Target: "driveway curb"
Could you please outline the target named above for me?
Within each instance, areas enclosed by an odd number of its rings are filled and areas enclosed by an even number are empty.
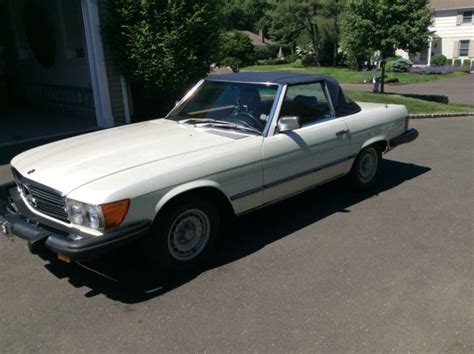
[[[440,118],[460,117],[473,116],[474,116],[474,112],[457,112],[453,113],[441,113],[421,114],[409,114],[409,118],[412,119],[419,119]]]

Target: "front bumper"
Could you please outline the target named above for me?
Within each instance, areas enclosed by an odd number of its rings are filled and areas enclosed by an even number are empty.
[[[0,234],[4,234],[10,238],[14,235],[27,241],[28,248],[32,254],[39,254],[43,249],[48,249],[54,253],[66,256],[71,260],[76,261],[91,259],[96,257],[114,248],[141,237],[145,236],[149,231],[151,223],[148,221],[139,222],[112,230],[101,236],[93,236],[76,230],[73,232],[69,229],[45,219],[41,218],[30,211],[24,204],[16,188],[8,190],[10,202],[0,206]]]
[[[412,128],[411,129],[407,129],[404,133],[396,137],[391,139],[389,142],[391,148],[397,147],[397,146],[408,143],[413,141],[417,138],[419,134],[417,130]]]

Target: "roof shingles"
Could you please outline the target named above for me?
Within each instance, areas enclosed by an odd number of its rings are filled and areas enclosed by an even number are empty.
[[[473,9],[474,7],[474,1],[472,0],[430,0],[430,6],[435,10],[439,10],[460,9]]]

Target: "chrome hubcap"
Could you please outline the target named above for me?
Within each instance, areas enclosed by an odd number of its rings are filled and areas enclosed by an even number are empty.
[[[171,255],[176,259],[182,261],[186,261],[194,258],[202,252],[208,242],[210,234],[210,223],[206,214],[198,209],[191,209],[182,213],[176,218],[171,227],[168,237],[168,245]]]
[[[374,177],[376,173],[378,166],[378,162],[379,164],[378,158],[377,151],[372,148],[366,150],[360,159],[359,164],[358,172],[361,182],[366,183],[370,182]]]

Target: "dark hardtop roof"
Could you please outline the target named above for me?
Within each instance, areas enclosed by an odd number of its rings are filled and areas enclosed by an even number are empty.
[[[207,77],[207,80],[216,81],[259,83],[289,84],[288,85],[320,81],[336,81],[329,77],[319,75],[287,72],[240,72],[238,73],[231,73],[227,74],[211,75]]]
[[[235,73],[208,76],[205,80],[214,81],[248,83],[268,83],[293,85],[300,84],[323,81],[327,86],[334,109],[337,117],[345,116],[347,115],[356,113],[360,111],[360,107],[354,102],[347,100],[341,88],[336,80],[330,77],[312,74],[295,73],[287,72],[241,72]]]

